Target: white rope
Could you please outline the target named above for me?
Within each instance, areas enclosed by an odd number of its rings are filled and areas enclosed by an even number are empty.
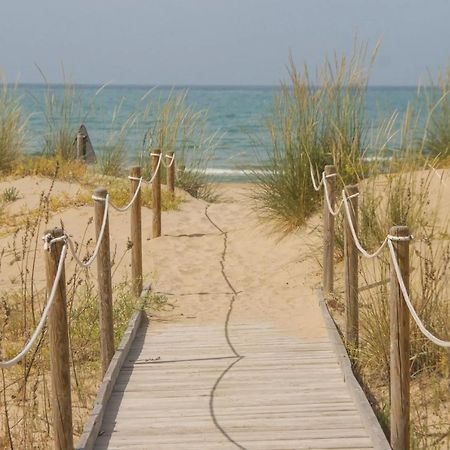
[[[105,206],[102,225],[100,231],[97,241],[96,246],[92,255],[89,260],[85,262],[80,259],[77,254],[74,243],[71,238],[67,234],[65,237],[69,245],[70,250],[76,262],[81,266],[86,268],[92,265],[98,254],[102,240],[104,236],[104,233],[106,226],[108,215],[109,197],[108,193],[105,198],[92,196],[94,197],[91,197],[95,200],[105,201]]]
[[[423,323],[418,316],[412,304],[401,273],[399,265],[394,247],[392,243],[391,235],[389,241],[388,239],[388,244],[391,255],[392,262],[396,273],[397,278],[404,300],[413,318],[421,332],[430,340],[438,346],[443,347],[450,348],[450,341],[445,341],[438,338],[428,331]],[[411,236],[406,238],[411,239]]]
[[[156,169],[152,176],[150,180],[146,181],[149,184],[151,184],[156,176],[160,168],[162,159],[162,154],[160,153],[152,153],[149,155],[153,156],[157,156],[159,157]]]
[[[319,191],[323,182],[323,178],[322,176],[319,184],[316,183],[313,167],[310,163],[310,173],[313,186],[315,191]]]
[[[175,160],[175,153],[174,155],[170,155],[166,154],[165,157],[171,160],[169,164],[166,164],[163,159],[162,161],[162,165],[163,164],[165,168],[171,168]]]
[[[337,216],[340,211],[344,202],[342,199],[336,210],[333,210],[329,196],[328,187],[327,185],[325,171],[323,174],[322,182],[323,181],[325,197],[326,203],[329,211],[333,216]]]
[[[42,331],[46,321],[50,309],[54,301],[56,293],[62,273],[64,262],[67,252],[67,244],[64,244],[62,250],[58,264],[56,276],[49,296],[47,300],[47,303],[39,322],[32,336],[22,350],[12,359],[5,361],[0,361],[0,368],[8,368],[20,362],[32,347]],[[46,242],[43,248],[48,249],[52,242]],[[62,239],[58,238],[53,241],[55,242]]]
[[[362,246],[357,236],[354,224],[353,225],[350,209],[348,202],[349,197],[346,196],[345,190],[343,190],[342,193],[344,207],[350,228],[354,243],[357,248],[363,256],[370,259],[376,257],[382,250],[385,246],[388,240],[387,236],[380,247],[373,253],[368,253]]]
[[[135,192],[131,200],[127,205],[123,207],[119,207],[115,205],[111,202],[109,202],[111,207],[113,207],[116,211],[121,212],[125,212],[132,206],[136,199],[141,188],[142,182],[142,178],[143,177],[139,178],[139,183]]]

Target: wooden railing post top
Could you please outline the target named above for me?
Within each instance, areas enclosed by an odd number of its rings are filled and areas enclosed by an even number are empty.
[[[161,154],[161,149],[153,149],[152,152],[154,154],[159,154],[157,155]]]
[[[173,156],[174,155],[174,151],[168,151],[167,154],[169,156]]]
[[[325,174],[328,175],[337,173],[337,170],[335,165],[325,165],[324,170]]]
[[[95,197],[104,198],[106,198],[107,194],[107,189],[103,187],[99,187],[95,189],[94,190],[93,192]]]
[[[54,228],[47,230],[46,230],[44,234],[48,235],[47,234],[52,236],[52,238],[58,238],[63,236],[64,234],[64,230],[58,227],[54,227]]]
[[[353,185],[349,185],[345,186],[345,192],[347,196],[355,195],[359,193],[359,188],[357,184]]]
[[[393,236],[404,237],[410,236],[410,234],[409,227],[407,226],[402,225],[398,226],[395,226],[391,227],[389,234]],[[407,242],[409,241],[405,241],[403,242]]]
[[[131,176],[140,176],[141,172],[141,166],[139,165],[129,166],[129,172]]]

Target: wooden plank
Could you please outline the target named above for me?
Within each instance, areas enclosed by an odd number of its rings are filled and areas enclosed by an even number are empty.
[[[386,450],[392,450],[369,403],[353,373],[350,360],[335,324],[330,314],[323,298],[322,292],[318,289],[317,293],[321,310],[325,320],[330,339],[335,346],[337,356],[343,373],[353,399],[360,412],[363,422],[371,437],[375,449]]]
[[[133,315],[118,347],[111,361],[102,383],[99,388],[97,396],[94,402],[94,407],[77,444],[76,450],[89,450],[93,448],[96,439],[102,423],[106,407],[111,395],[116,380],[119,375],[121,366],[129,351],[134,338],[143,318],[143,310],[138,310]]]
[[[243,324],[239,332],[232,335],[233,342],[244,356],[226,373],[217,385],[217,380],[228,366],[237,360],[227,345],[222,324],[187,325],[183,321],[169,325],[153,323],[138,330],[130,352],[124,363],[111,394],[95,449],[131,448],[162,449],[167,448],[224,449],[237,447],[215,426],[214,420],[243,448],[274,449],[310,448],[323,449],[371,449],[384,447],[375,447],[365,420],[349,389],[348,374],[342,369],[332,339],[304,340],[288,335],[264,323],[260,327],[252,323]]]

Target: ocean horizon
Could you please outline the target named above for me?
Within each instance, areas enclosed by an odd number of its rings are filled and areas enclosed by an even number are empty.
[[[120,126],[137,108],[144,96],[156,103],[162,101],[172,92],[187,92],[186,102],[196,110],[208,112],[207,130],[211,133],[218,132],[222,137],[208,168],[208,172],[216,178],[232,181],[243,176],[242,168],[258,167],[264,160],[264,153],[271,148],[270,138],[265,122],[272,110],[274,98],[279,91],[280,86],[263,85],[180,85],[175,86],[123,84],[73,84],[78,105],[73,115],[74,124],[82,123],[86,126],[95,150],[100,151],[112,129],[112,118],[114,109],[121,104],[114,127]],[[44,111],[46,93],[50,89],[58,99],[63,97],[65,84],[19,83],[17,87],[24,113],[28,120],[28,153],[38,153],[42,151],[45,133],[49,131]],[[381,121],[397,113],[400,121],[410,103],[420,108],[426,100],[418,94],[419,86],[368,86],[366,97],[366,109],[371,128],[376,129]],[[126,139],[127,161],[133,163],[142,150],[143,130],[142,125],[134,129],[130,129]],[[102,93],[95,96],[100,88]]]

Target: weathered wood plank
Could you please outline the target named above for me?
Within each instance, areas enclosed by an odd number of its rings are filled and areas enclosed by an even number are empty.
[[[311,448],[322,449],[374,449],[372,440],[361,418],[361,414],[349,391],[330,340],[305,341],[281,334],[264,323],[260,328],[246,324],[236,345],[244,356],[224,377],[214,390],[213,400],[212,389],[221,373],[237,359],[229,353],[220,325],[203,327],[174,324],[169,327],[161,326],[142,327],[138,332],[132,348],[116,381],[96,444],[96,449],[117,448],[133,448],[160,449],[167,448],[218,449],[237,448],[213,425],[211,403],[214,402],[214,417],[229,436],[244,448],[273,449]],[[246,330],[250,330],[252,338],[244,341]],[[258,346],[258,331],[261,338]]]

